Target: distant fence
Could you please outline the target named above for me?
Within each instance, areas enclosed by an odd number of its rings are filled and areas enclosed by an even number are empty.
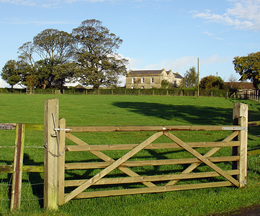
[[[74,95],[72,94],[81,95],[159,95],[182,96],[195,96],[199,95],[197,89],[188,89],[190,88],[184,89],[175,88],[173,89],[137,89],[115,88],[101,88],[97,90],[80,88],[71,88],[59,90],[55,89],[36,89],[29,91],[25,89],[0,88],[0,93],[24,94],[65,94]],[[226,90],[212,89],[208,90],[204,89],[200,89],[199,94],[200,96],[221,97],[228,97],[230,93]]]
[[[243,90],[236,92],[231,95],[230,97],[235,98],[244,99],[248,99],[258,101],[260,100],[260,90]]]

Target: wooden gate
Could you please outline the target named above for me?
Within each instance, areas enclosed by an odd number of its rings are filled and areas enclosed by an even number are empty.
[[[247,105],[243,104],[234,104],[234,126],[222,126],[125,126],[73,127],[66,126],[65,118],[58,121],[58,99],[46,100],[45,107],[45,140],[46,144],[45,175],[45,207],[55,209],[58,205],[62,205],[73,199],[123,195],[146,193],[152,193],[215,187],[231,186],[244,187],[246,183],[247,169]],[[153,133],[150,137],[138,144],[89,145],[87,142],[77,137],[75,134],[85,132],[133,132],[136,131],[148,131]],[[172,133],[176,131],[224,131],[230,131],[229,135],[221,141],[215,142],[185,142]],[[131,160],[135,155],[142,151],[152,150],[150,149],[182,149],[189,153],[193,157],[174,159],[144,160]],[[134,167],[151,166],[162,166],[175,165],[178,164],[191,164],[176,174],[171,173],[166,175],[161,175],[157,174],[144,176],[139,174],[133,170]],[[68,152],[85,151],[89,152],[99,158],[103,162],[65,163],[65,150]],[[87,179],[82,180],[65,180],[65,170],[76,170],[79,169],[102,169],[101,171],[92,176]],[[94,190],[91,188],[99,186],[103,187],[107,185],[129,185],[127,184],[141,184],[134,188],[124,188],[105,190]],[[223,147],[233,147],[233,155],[213,157]],[[220,178],[216,181],[211,181],[204,183],[186,183],[181,181],[205,178]],[[116,151],[118,150],[125,150],[129,151],[118,158],[113,158],[102,151]],[[222,162],[233,162],[233,169],[226,169],[215,164]],[[211,171],[199,172],[192,172],[202,164],[206,165],[211,168]],[[117,169],[126,176],[107,177],[108,174]],[[167,137],[172,142],[166,143],[155,143],[156,140],[163,136]],[[204,154],[198,151],[199,148],[212,148]],[[77,145],[69,145],[65,146],[66,138]],[[69,187],[74,189],[65,194],[65,188]]]

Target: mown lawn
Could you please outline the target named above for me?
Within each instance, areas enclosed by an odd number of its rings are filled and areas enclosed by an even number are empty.
[[[249,121],[260,120],[260,106],[257,102],[232,100],[222,98],[204,97],[141,96],[119,96],[113,95],[109,96],[97,95],[24,95],[0,94],[0,123],[32,123],[43,124],[44,118],[44,100],[55,97],[59,98],[60,110],[60,117],[65,118],[68,126],[87,126],[92,125],[96,126],[117,125],[232,125],[233,102],[243,102],[249,104]],[[58,212],[46,212],[42,209],[43,187],[43,174],[31,173],[23,173],[23,189],[21,211],[13,213],[19,215],[154,215],[207,215],[231,211],[251,205],[260,204],[259,194],[260,188],[260,159],[257,155],[248,157],[248,185],[242,189],[231,187],[216,188],[170,192],[155,194],[146,194],[76,200],[72,200],[63,206],[60,206]],[[133,132],[129,133],[91,133],[78,135],[89,144],[97,144],[140,143],[152,134],[150,132]],[[27,131],[26,135],[24,164],[43,165],[43,147],[44,139],[42,131]],[[206,141],[216,141],[224,139],[229,132],[175,132],[176,136],[187,142]],[[8,174],[1,174],[0,183],[0,214],[7,214],[9,206],[7,185],[12,177]],[[186,157],[185,152],[181,151],[168,152],[164,150],[156,151],[145,151],[137,155],[137,159],[144,158],[157,159]],[[174,167],[156,168],[154,167],[136,168],[133,170],[140,174],[181,172],[185,167],[178,165]],[[15,131],[5,130],[0,130],[0,146],[14,146]],[[249,130],[248,149],[259,148],[259,127],[251,127]],[[89,153],[66,153],[66,161],[74,162],[78,161],[95,160]],[[1,148],[0,165],[11,165],[13,160],[13,148]],[[79,178],[93,176],[95,171],[66,171],[66,178]],[[213,156],[223,155],[231,155],[231,148],[225,148]],[[114,158],[120,157],[125,151],[115,153],[107,152],[105,153]],[[231,163],[221,163],[222,167],[231,167]],[[202,166],[197,171],[204,171],[206,167]],[[111,175],[121,175],[117,172],[112,172]],[[162,138],[159,142],[168,142]]]

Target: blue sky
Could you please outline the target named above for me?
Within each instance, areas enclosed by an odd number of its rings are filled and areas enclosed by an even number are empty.
[[[164,69],[183,74],[191,67],[197,67],[197,59],[200,58],[200,77],[217,74],[227,82],[232,74],[237,80],[240,76],[235,73],[232,61],[235,56],[244,56],[250,53],[260,51],[260,0],[220,0],[216,1],[210,0],[0,0],[0,68],[2,69],[6,62],[11,59],[17,60],[17,49],[26,42],[32,41],[34,36],[46,29],[51,28],[71,32],[73,28],[78,27],[83,20],[94,19],[102,21],[103,25],[122,39],[123,43],[117,52],[129,60],[128,69]],[[0,87],[10,86],[0,79]]]

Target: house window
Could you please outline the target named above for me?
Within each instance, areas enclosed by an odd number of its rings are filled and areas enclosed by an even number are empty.
[[[144,83],[144,78],[141,78],[141,83]]]
[[[134,85],[135,81],[135,78],[132,78],[132,82]]]
[[[151,83],[154,83],[154,78],[151,78]]]

